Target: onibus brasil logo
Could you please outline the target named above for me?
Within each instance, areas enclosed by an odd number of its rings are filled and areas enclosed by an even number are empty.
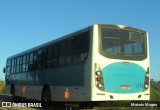
[[[8,102],[2,102],[2,107],[42,107],[41,103],[22,103]]]

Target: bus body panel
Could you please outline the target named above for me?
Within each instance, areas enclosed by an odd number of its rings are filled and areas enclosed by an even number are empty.
[[[109,65],[103,68],[102,69],[103,78],[104,82],[104,87],[106,92],[121,93],[127,93],[142,92],[144,88],[144,84],[145,74],[146,73],[144,69],[140,66],[136,64],[132,63],[125,64],[122,62],[118,62],[110,64]]]

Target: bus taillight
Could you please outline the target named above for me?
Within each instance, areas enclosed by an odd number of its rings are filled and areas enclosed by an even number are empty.
[[[103,78],[102,72],[100,66],[97,64],[95,64],[95,75],[96,79],[95,77],[96,81],[96,85],[98,89],[104,91],[104,87]]]
[[[149,68],[148,66],[147,71],[145,76],[144,87],[144,91],[146,91],[149,87]]]
[[[98,77],[95,79],[99,82],[102,82],[103,81],[102,77]]]
[[[149,84],[149,80],[147,78],[145,81],[146,84]]]

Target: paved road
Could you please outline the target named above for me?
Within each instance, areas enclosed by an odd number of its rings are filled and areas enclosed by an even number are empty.
[[[12,101],[12,96],[7,94],[3,95],[0,95],[0,101]]]

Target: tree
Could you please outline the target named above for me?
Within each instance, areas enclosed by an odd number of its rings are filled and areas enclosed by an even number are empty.
[[[153,80],[155,79],[151,79],[150,82],[151,85],[155,85],[156,83],[157,82]]]

